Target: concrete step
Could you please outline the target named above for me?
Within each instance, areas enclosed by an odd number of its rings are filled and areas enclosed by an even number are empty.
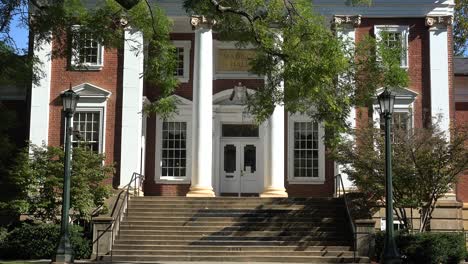
[[[172,230],[189,231],[205,231],[209,232],[224,231],[275,231],[308,232],[317,232],[321,231],[324,232],[331,231],[340,232],[344,232],[348,230],[347,227],[339,226],[304,226],[286,225],[282,226],[278,225],[274,226],[266,225],[257,225],[233,226],[219,225],[215,226],[211,225],[209,226],[173,225],[169,225],[165,226],[157,225],[153,223],[141,224],[132,224],[124,223],[120,225],[120,230],[134,230],[157,231],[168,231]]]
[[[147,240],[159,240],[164,239],[184,241],[228,241],[232,240],[243,241],[309,241],[343,241],[347,240],[346,236],[342,235],[315,234],[300,235],[298,236],[292,235],[288,235],[280,236],[282,235],[272,236],[252,236],[230,235],[232,236],[218,235],[214,234],[214,235],[209,234],[205,235],[201,234],[197,235],[168,235],[156,234],[152,235],[148,234],[119,234],[117,239],[128,240],[138,240],[142,241]]]
[[[130,250],[113,250],[113,254],[118,255],[127,255],[131,256],[138,255],[151,255],[184,256],[201,256],[205,255],[212,256],[282,256],[280,257],[289,256],[316,256],[339,257],[354,257],[354,252],[350,251],[286,251],[288,252],[282,251],[280,252],[272,250],[266,251],[241,251],[223,250],[210,251],[206,250],[202,251],[194,250],[186,250],[182,251],[178,250],[165,250],[157,251],[159,250],[135,249]]]
[[[277,213],[269,211],[267,212],[258,212],[254,211],[248,212],[220,212],[199,210],[198,212],[168,212],[160,211],[146,212],[129,210],[128,217],[248,217],[277,218],[292,218],[292,217],[301,219],[304,218],[315,218],[332,217],[336,217],[345,218],[346,214],[339,212],[321,212],[307,213],[281,212]]]
[[[299,197],[277,198],[248,197],[198,197],[170,196],[141,196],[139,197],[131,197],[129,201],[161,201],[165,202],[174,201],[197,202],[204,202],[208,201],[213,202],[231,202],[235,201],[248,202],[254,202],[266,204],[271,203],[275,203],[279,204],[284,203],[297,203],[295,204],[305,203],[310,204],[316,202],[316,203],[331,202],[341,202],[344,200],[341,198],[327,197]]]
[[[169,207],[149,206],[145,206],[140,205],[136,206],[131,206],[127,211],[134,212],[138,211],[143,212],[200,212],[198,211],[207,212],[231,212],[244,213],[248,212],[269,213],[298,213],[309,214],[326,212],[330,212],[337,213],[335,212],[343,213],[343,208],[330,207],[316,208],[289,208],[275,207],[261,208],[235,207],[227,207],[219,206],[213,207],[203,206],[197,207],[193,206],[179,207]]]
[[[182,221],[189,222],[193,221],[202,222],[214,222],[237,223],[284,223],[291,222],[314,223],[318,224],[321,223],[344,223],[346,222],[344,218],[328,217],[302,217],[300,218],[292,216],[272,217],[247,217],[233,216],[215,215],[183,216],[157,216],[135,215],[130,215],[125,219],[129,221],[170,221],[168,222],[177,221]]]
[[[135,262],[148,261],[200,261],[223,262],[229,261],[238,262],[246,262],[250,263],[255,262],[279,262],[296,263],[300,262],[315,263],[369,263],[368,258],[359,258],[355,259],[352,257],[338,257],[316,256],[289,256],[285,257],[273,256],[211,256],[207,255],[199,256],[181,256],[159,255],[137,255],[133,256],[123,255],[113,255],[113,261],[131,261]]]
[[[188,236],[192,237],[198,236],[202,237],[211,236],[236,237],[238,236],[249,237],[276,237],[274,236],[283,237],[287,236],[302,237],[342,237],[344,233],[335,231],[314,231],[316,232],[310,231],[299,230],[295,231],[286,230],[270,231],[265,230],[245,231],[229,231],[225,230],[215,231],[205,231],[207,230],[199,231],[175,230],[168,231],[166,230],[122,230],[118,233],[121,236],[140,235],[151,236],[172,236],[183,237]]]
[[[234,252],[266,251],[283,252],[301,252],[318,251],[322,252],[335,251],[351,251],[352,247],[350,246],[310,246],[306,247],[290,246],[258,246],[254,245],[244,246],[218,245],[199,246],[195,245],[150,245],[142,244],[144,245],[126,244],[117,244],[112,247],[116,250],[140,250],[163,251],[167,250],[182,251],[227,251]]]
[[[290,241],[264,241],[220,240],[199,240],[195,241],[187,240],[173,240],[173,238],[147,240],[129,239],[125,239],[119,238],[115,241],[115,245],[130,244],[136,245],[159,246],[163,245],[178,246],[231,246],[240,247],[263,246],[275,246],[279,247],[288,246],[295,246],[299,248],[309,247],[314,246],[351,246],[351,242],[346,240],[341,241],[319,240]]]

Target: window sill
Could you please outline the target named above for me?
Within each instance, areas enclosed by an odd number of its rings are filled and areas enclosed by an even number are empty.
[[[78,71],[98,71],[102,70],[103,66],[104,65],[82,65],[76,66],[78,65],[72,65],[71,68],[71,70]]]
[[[325,182],[326,181],[322,178],[318,178],[320,179],[288,179],[288,184],[293,185],[298,185],[302,184],[315,185],[324,184]]]
[[[189,82],[189,78],[187,77],[177,77],[178,81],[181,83],[188,83]]]
[[[189,179],[184,178],[182,179],[167,178],[164,178],[160,179],[155,179],[155,183],[160,184],[189,184],[191,183]]]

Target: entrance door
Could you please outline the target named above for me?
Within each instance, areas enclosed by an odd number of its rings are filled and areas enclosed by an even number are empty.
[[[236,195],[249,194],[247,195],[257,194],[261,191],[261,187],[260,175],[258,166],[259,152],[259,147],[258,140],[228,140],[221,143],[221,175],[220,193],[226,195]]]

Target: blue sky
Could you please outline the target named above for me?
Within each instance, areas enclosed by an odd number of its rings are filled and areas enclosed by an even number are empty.
[[[13,19],[11,25],[10,35],[15,41],[18,49],[27,49],[28,47],[28,29],[25,25],[21,25],[20,21],[19,20],[19,15],[16,15]]]

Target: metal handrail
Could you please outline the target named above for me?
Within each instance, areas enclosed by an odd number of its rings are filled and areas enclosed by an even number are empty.
[[[121,222],[123,218],[128,205],[128,203],[131,191],[133,191],[133,196],[137,195],[138,197],[140,194],[140,189],[143,185],[144,179],[145,181],[145,176],[139,173],[134,172],[129,183],[122,188],[126,191],[121,191],[118,196],[112,210],[111,215],[112,220],[110,224],[103,230],[97,230],[98,237],[92,242],[93,248],[95,243],[97,243],[96,248],[96,260],[98,260],[99,254],[99,241],[102,236],[108,232],[111,232],[110,254],[110,262],[112,262],[112,256],[113,258],[112,249],[113,243],[115,239],[115,235],[119,230]],[[119,200],[123,200],[122,201],[119,206]],[[130,189],[133,185],[133,190]],[[122,198],[122,193],[124,195]],[[101,232],[99,235],[99,231]]]
[[[353,234],[353,254],[354,262],[356,261],[357,241],[357,236],[356,227],[350,211],[349,203],[347,197],[346,192],[341,174],[337,174],[336,176],[335,174],[335,197],[339,197],[342,196],[345,204],[346,210],[347,215],[349,220],[351,230]]]

